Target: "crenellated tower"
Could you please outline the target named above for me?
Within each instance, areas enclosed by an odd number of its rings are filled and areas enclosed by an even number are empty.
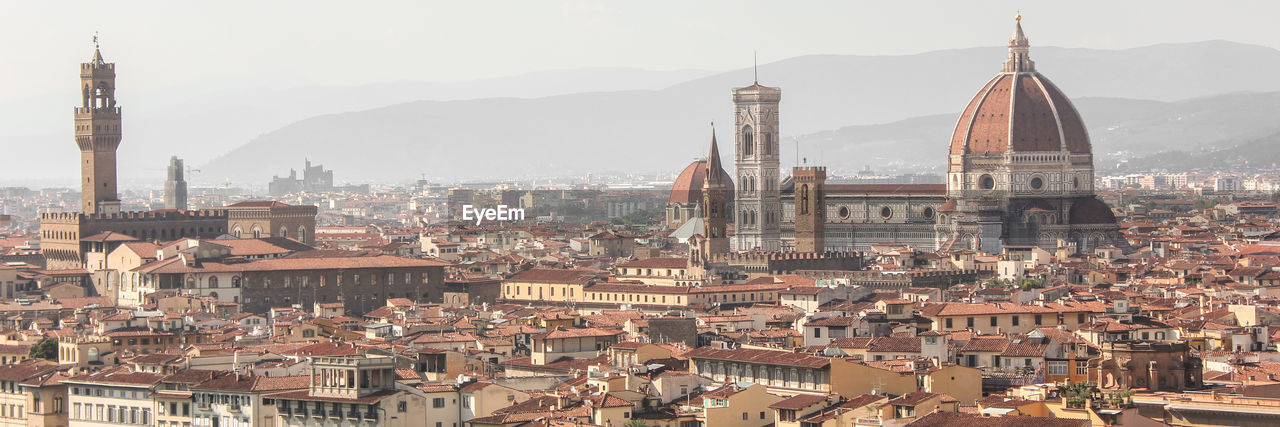
[[[121,140],[121,108],[116,104],[114,63],[107,63],[103,60],[95,35],[95,50],[90,62],[80,64],[80,72],[82,95],[82,104],[74,109],[75,140],[81,152],[82,186],[82,212],[89,214],[104,213],[116,213],[120,211],[120,203],[117,192],[116,151]]]
[[[792,176],[795,183],[795,251],[800,252],[825,252],[825,225],[826,221],[825,210],[825,186],[826,174],[825,167],[818,167],[807,166],[793,168]]]

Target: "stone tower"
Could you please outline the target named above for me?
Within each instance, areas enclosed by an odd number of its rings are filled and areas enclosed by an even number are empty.
[[[729,253],[729,243],[727,235],[728,211],[730,187],[733,183],[724,181],[727,175],[723,170],[714,131],[707,160],[706,176],[703,182],[702,194],[703,198],[701,208],[706,228],[705,235],[707,242],[704,256]]]
[[[781,94],[780,89],[762,86],[757,82],[750,86],[736,89],[732,92],[735,111],[735,160],[737,189],[735,203],[736,210],[735,229],[736,249],[741,250],[761,249],[772,251],[779,251],[781,243],[781,202],[779,198],[779,121],[778,110]]]
[[[184,169],[183,160],[173,156],[171,158],[167,173],[167,179],[165,183],[164,208],[169,209],[188,210],[187,184],[184,179]]]
[[[121,108],[116,105],[114,63],[106,63],[103,59],[95,38],[95,49],[91,62],[80,64],[80,72],[82,91],[82,105],[75,108],[75,138],[81,152],[82,183],[82,212],[89,214],[120,212],[120,202],[117,195],[116,168],[116,151],[121,140]]]
[[[805,167],[794,167],[792,176],[795,184],[795,251],[800,252],[824,252],[825,246],[824,238],[825,232],[825,167]]]

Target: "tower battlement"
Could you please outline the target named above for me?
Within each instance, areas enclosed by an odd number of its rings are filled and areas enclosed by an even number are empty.
[[[227,214],[226,208],[214,208],[195,211],[175,210],[139,211],[127,211],[107,213],[53,212],[39,214],[41,222],[54,223],[73,223],[106,220],[145,220],[170,219],[226,218]]]
[[[798,166],[793,168],[793,178],[796,179],[805,178],[812,179],[820,177],[825,179],[826,175],[826,166]]]
[[[115,69],[115,63],[97,63],[91,62],[89,63],[81,63],[81,77],[93,76],[94,74],[103,75],[109,74],[114,75]]]
[[[773,252],[756,250],[758,251],[737,252],[712,255],[709,260],[713,262],[734,263],[791,260],[809,260],[862,259],[862,253],[855,251],[823,252]]]

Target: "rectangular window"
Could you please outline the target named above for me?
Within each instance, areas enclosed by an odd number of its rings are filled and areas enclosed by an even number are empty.
[[[443,398],[434,398],[433,401],[433,405],[432,403],[433,408],[443,408],[445,405],[445,399]]]
[[[72,418],[75,419],[81,419],[81,407],[82,407],[81,403],[77,403],[79,402],[73,404],[73,414]]]
[[[1038,314],[1037,313],[1034,317],[1034,324],[1037,325],[1041,325],[1042,323],[1042,315]]]
[[[1085,321],[1085,314],[1083,313],[1078,313],[1078,323],[1084,323]]]
[[[974,327],[974,318],[972,317],[968,317],[966,323],[967,323],[967,327],[971,328]]]
[[[1018,326],[1020,323],[1020,316],[1014,315],[1012,318],[1012,325],[1014,326]]]
[[[991,316],[990,319],[990,326],[997,326],[998,324],[998,317],[996,316]]]
[[[814,330],[814,337],[817,338],[821,338],[821,329],[817,327],[815,327]]]
[[[1088,376],[1087,365],[1078,365],[1076,369],[1076,375],[1079,376]]]
[[[951,318],[946,318],[945,321],[945,328],[948,329],[952,329],[953,327],[953,319]]]
[[[1054,375],[1063,376],[1068,375],[1068,361],[1047,361],[1048,369],[1048,375]]]

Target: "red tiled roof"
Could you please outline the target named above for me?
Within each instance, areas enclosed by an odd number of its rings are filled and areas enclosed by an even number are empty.
[[[771,408],[795,410],[803,409],[813,405],[826,402],[827,396],[801,394],[777,402],[769,406]]]
[[[506,280],[516,282],[547,283],[580,283],[585,284],[602,276],[595,271],[578,269],[533,269],[515,274]]]
[[[617,267],[630,268],[668,268],[675,269],[686,268],[688,265],[688,260],[684,258],[648,258],[646,259],[636,260],[618,264]]]
[[[706,347],[691,350],[684,356],[693,359],[698,358],[779,365],[798,366],[814,368],[821,368],[830,365],[830,359],[792,352],[741,348],[735,349],[715,349]]]

